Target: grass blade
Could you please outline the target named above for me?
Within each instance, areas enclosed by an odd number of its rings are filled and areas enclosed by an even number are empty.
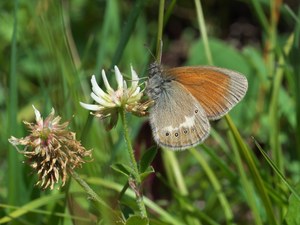
[[[11,58],[11,64],[10,66],[11,70],[10,74],[9,91],[9,100],[7,101],[9,113],[7,114],[8,118],[8,136],[12,134],[16,136],[17,130],[17,125],[16,121],[18,108],[18,88],[17,65],[17,42],[18,20],[18,16],[19,0],[14,0],[14,23],[12,39]],[[8,200],[9,204],[14,205],[18,205],[20,198],[19,191],[21,181],[20,176],[21,172],[17,156],[18,152],[13,149],[11,145],[9,145],[8,164],[8,178],[9,176],[8,183]]]
[[[233,216],[233,214],[229,203],[223,191],[222,190],[221,185],[212,169],[210,167],[204,158],[195,148],[192,148],[189,150],[201,166],[205,172],[211,183],[215,191],[216,192],[221,205],[222,205],[226,219],[227,224],[232,224]]]
[[[281,179],[286,185],[289,189],[295,196],[299,201],[300,204],[300,197],[297,192],[289,183],[285,178],[285,176],[281,173],[279,169],[267,154],[262,148],[258,142],[256,141],[254,137],[252,137],[253,140],[255,144],[261,153],[267,161],[272,168]]]
[[[259,194],[262,200],[267,216],[269,223],[270,224],[274,224],[274,225],[278,224],[273,211],[271,202],[269,197],[267,191],[266,187],[264,185],[262,177],[261,177],[258,169],[251,154],[250,154],[249,150],[244,142],[241,137],[239,132],[232,121],[229,115],[226,115],[225,117],[228,125],[233,135],[238,147],[240,154],[245,160],[250,171],[253,180],[257,188]]]

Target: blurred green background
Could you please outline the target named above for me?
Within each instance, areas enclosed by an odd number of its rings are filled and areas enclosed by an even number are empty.
[[[118,200],[118,194],[126,182],[126,177],[111,169],[113,163],[129,163],[120,122],[112,131],[106,131],[103,122],[89,116],[89,112],[79,105],[79,101],[90,102],[90,79],[92,74],[96,75],[99,84],[104,85],[99,75],[104,68],[111,82],[116,82],[111,70],[116,64],[122,73],[130,75],[130,64],[141,77],[147,77],[147,67],[153,59],[149,50],[155,54],[158,26],[159,1],[100,0],[94,1],[74,0],[0,1],[0,201],[0,223],[27,224],[104,224],[105,210],[94,206],[80,187],[73,180],[65,188],[52,191],[41,191],[35,185],[37,178],[21,156],[8,142],[9,136],[23,137],[28,134],[22,121],[34,122],[33,104],[45,118],[53,107],[63,121],[70,120],[70,128],[87,149],[93,149],[94,160],[77,171],[113,208],[122,212],[125,218],[136,211],[133,197],[129,193]],[[250,85],[245,99],[231,111],[230,115],[250,153],[259,174],[253,174],[248,162],[239,150],[241,146],[224,119],[212,123],[213,131],[209,138],[194,151],[177,152],[171,155],[167,150],[159,150],[152,164],[155,172],[144,181],[144,194],[151,224],[273,224],[300,224],[299,212],[300,204],[295,193],[300,176],[300,22],[299,0],[282,1],[278,0],[222,0],[201,1],[209,43],[214,65],[235,70],[245,74]],[[202,37],[200,33],[194,1],[165,1],[162,63],[167,67],[208,64]],[[154,144],[147,119],[128,115],[131,136],[137,159]],[[258,142],[273,162],[274,168],[257,148]],[[287,181],[293,189],[286,185]]]

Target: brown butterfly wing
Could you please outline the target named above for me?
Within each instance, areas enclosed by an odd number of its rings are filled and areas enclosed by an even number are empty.
[[[241,74],[237,72],[226,69],[216,67],[206,66],[201,66],[199,67],[181,67],[164,70],[164,75],[173,79],[182,84],[199,102],[205,111],[208,119],[213,120],[218,119],[228,112],[232,108],[243,98],[246,92],[248,87],[248,83],[246,78]]]

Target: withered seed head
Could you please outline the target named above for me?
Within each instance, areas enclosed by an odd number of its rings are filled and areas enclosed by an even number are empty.
[[[67,130],[68,122],[60,124],[61,117],[58,116],[54,118],[54,108],[48,117],[44,121],[42,118],[39,111],[33,106],[36,117],[36,123],[29,123],[24,121],[30,132],[30,134],[23,138],[16,138],[12,136],[9,140],[10,143],[15,146],[18,151],[28,158],[27,161],[30,165],[38,174],[38,181],[36,184],[45,189],[49,187],[53,189],[55,183],[58,183],[61,179],[61,186],[64,186],[67,179],[69,171],[82,166],[82,163],[87,162],[83,159],[86,157],[91,157],[91,150],[87,151],[81,144],[80,142],[75,139],[75,133],[71,132]],[[21,145],[25,146],[23,150],[18,149],[17,145]]]

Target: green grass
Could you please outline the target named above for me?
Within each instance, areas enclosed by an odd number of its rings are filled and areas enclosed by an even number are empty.
[[[224,118],[211,124],[213,129],[209,138],[201,145],[187,151],[173,152],[160,148],[156,153],[148,143],[152,138],[149,127],[145,124],[147,117],[141,118],[127,113],[126,119],[131,143],[136,152],[139,174],[134,173],[143,183],[143,201],[151,224],[158,225],[167,224],[210,225],[225,224],[279,224],[295,225],[300,223],[299,213],[300,123],[299,91],[300,87],[300,6],[294,1],[298,8],[286,5],[280,1],[232,1],[225,4],[211,5],[204,1],[119,1],[115,0],[103,1],[34,1],[16,0],[0,2],[0,52],[0,170],[0,224],[115,224],[120,215],[129,224],[143,224],[135,192],[130,179],[134,179],[128,169],[131,165],[121,121],[110,131],[105,131],[105,122],[93,117],[79,105],[79,101],[90,102],[90,77],[95,74],[100,85],[104,85],[101,79],[101,70],[105,69],[112,85],[116,85],[112,68],[117,65],[122,73],[129,75],[131,63],[140,76],[146,77],[148,64],[153,60],[148,48],[159,56],[160,38],[163,42],[162,60],[167,66],[198,65],[210,64],[236,70],[246,75],[249,85],[248,95]],[[29,133],[21,121],[34,122],[34,114],[31,105],[35,105],[45,119],[53,106],[64,122],[70,120],[70,130],[76,132],[76,137],[88,149],[93,149],[93,160],[76,171],[80,176],[72,180],[63,188],[43,191],[34,185],[38,178],[8,141],[9,136],[24,137]],[[250,24],[254,35],[240,37],[228,35],[237,29],[242,29]],[[246,22],[237,27],[232,26],[241,22],[237,17],[240,7],[248,12],[243,15]],[[147,166],[155,155],[151,168]],[[151,173],[151,177],[143,178]]]

